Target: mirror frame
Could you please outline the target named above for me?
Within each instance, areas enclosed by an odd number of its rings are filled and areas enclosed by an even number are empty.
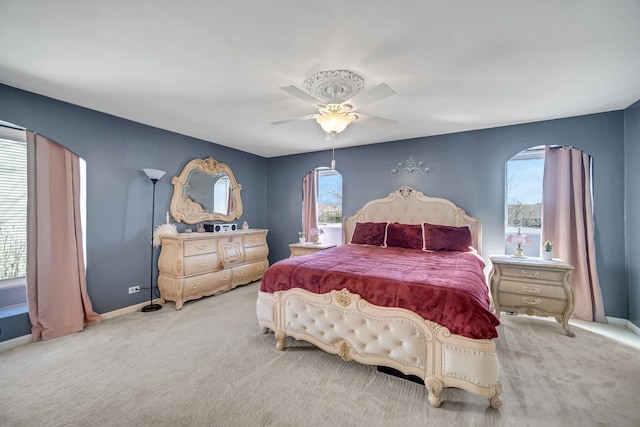
[[[189,224],[194,224],[207,221],[224,221],[228,222],[240,218],[243,212],[243,208],[240,193],[242,185],[238,184],[233,173],[227,164],[220,163],[211,157],[203,159],[194,159],[187,163],[179,176],[174,177],[170,180],[174,187],[172,198],[170,204],[170,214],[176,222],[183,222]],[[234,205],[234,209],[226,215],[221,213],[210,213],[204,212],[201,205],[193,201],[187,196],[183,196],[183,186],[187,181],[188,176],[193,170],[197,170],[206,174],[213,175],[219,173],[226,173],[229,178]]]

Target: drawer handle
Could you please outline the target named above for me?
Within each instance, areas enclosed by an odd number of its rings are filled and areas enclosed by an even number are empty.
[[[207,261],[206,261],[199,263],[198,266],[201,267],[205,267],[209,265],[209,262]]]
[[[243,276],[244,272],[242,271],[238,271],[240,272],[236,272],[238,277],[239,277]]]
[[[521,290],[524,292],[531,294],[540,294],[541,292],[540,288],[530,288],[526,286],[522,286]]]
[[[196,282],[198,283],[191,284],[190,287],[193,290],[197,289],[200,285],[200,282]]]
[[[263,271],[264,270],[264,266],[260,266],[259,268],[258,266],[258,271]]]
[[[542,300],[539,298],[535,298],[531,299],[527,297],[522,297],[521,300],[523,302],[530,305],[537,305],[541,304]]]
[[[539,278],[539,272],[537,271],[530,273],[524,270],[521,270],[521,275],[526,278],[530,278],[535,279]]]
[[[196,245],[196,249],[198,250],[202,250],[206,248],[207,248],[208,245],[204,244],[206,245]]]

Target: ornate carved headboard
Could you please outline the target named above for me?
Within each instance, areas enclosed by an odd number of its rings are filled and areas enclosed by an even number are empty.
[[[420,224],[424,222],[452,226],[461,226],[466,225],[470,228],[474,246],[480,255],[481,253],[482,232],[480,219],[466,215],[465,211],[447,199],[426,196],[421,192],[410,187],[404,186],[391,193],[385,198],[372,200],[368,202],[352,216],[344,218],[343,225],[344,242],[349,242],[354,231],[356,222],[395,222],[407,224]]]

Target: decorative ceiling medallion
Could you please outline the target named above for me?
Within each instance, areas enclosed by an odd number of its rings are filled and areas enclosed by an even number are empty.
[[[304,88],[307,93],[320,100],[326,102],[338,100],[342,102],[351,98],[361,92],[364,88],[364,79],[357,75],[347,70],[334,70],[330,71],[321,71],[308,78],[304,82]]]

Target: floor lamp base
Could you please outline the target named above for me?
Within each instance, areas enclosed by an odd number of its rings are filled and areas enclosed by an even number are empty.
[[[150,304],[146,306],[144,306],[141,310],[141,312],[151,312],[159,310],[162,308],[162,305],[158,304]]]

